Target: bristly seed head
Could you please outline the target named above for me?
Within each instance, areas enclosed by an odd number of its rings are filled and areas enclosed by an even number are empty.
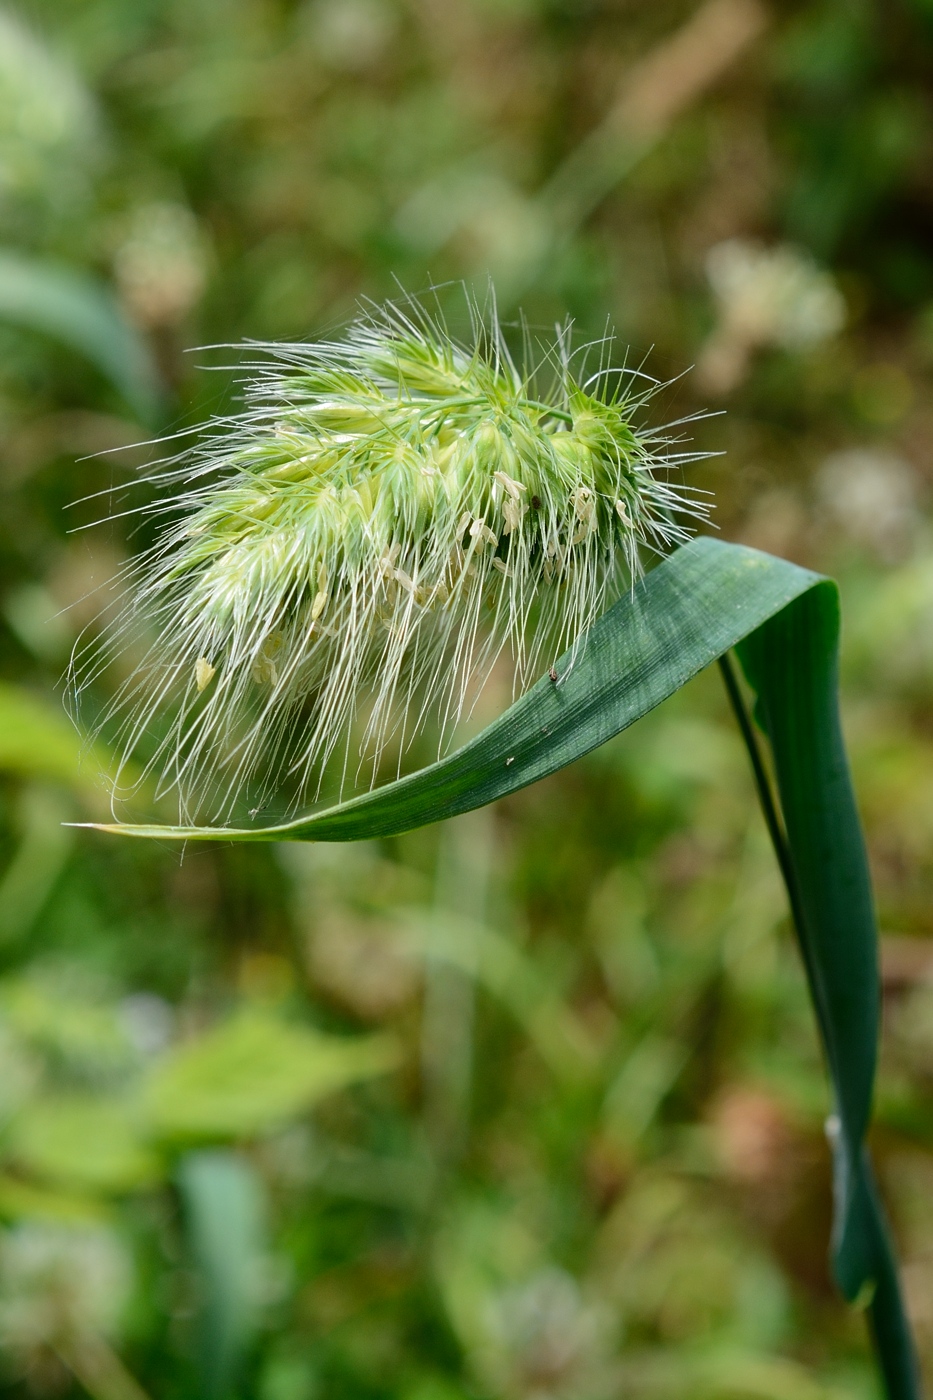
[[[258,782],[264,800],[288,777],[294,802],[317,794],[325,766],[339,748],[345,774],[353,720],[362,720],[361,752],[376,761],[393,735],[404,745],[431,711],[448,732],[472,687],[507,645],[513,654],[517,687],[536,679],[542,665],[581,638],[594,619],[640,572],[642,550],[666,551],[689,537],[681,518],[707,514],[696,494],[662,479],[691,456],[673,451],[671,439],[636,425],[637,414],[658,386],[636,371],[600,369],[586,381],[563,331],[542,357],[551,385],[516,368],[496,322],[476,315],[472,345],[462,346],[414,304],[377,309],[354,323],[339,343],[260,346],[266,358],[247,387],[245,412],[218,425],[155,477],[178,486],[171,499],[147,510],[170,514],[154,547],[136,559],[115,644],[125,648],[137,634],[157,638],[114,702],[125,758],[148,746],[147,763],[177,793],[183,818],[190,820],[206,807],[223,819]],[[78,689],[97,672],[92,661],[77,669]]]

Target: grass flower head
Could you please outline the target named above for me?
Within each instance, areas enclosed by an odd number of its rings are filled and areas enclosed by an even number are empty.
[[[345,776],[354,745],[376,762],[391,738],[401,748],[432,712],[449,734],[473,687],[505,648],[511,652],[519,688],[534,680],[640,572],[643,550],[665,551],[688,537],[684,517],[706,514],[698,497],[667,479],[687,458],[665,432],[638,427],[639,412],[658,386],[637,371],[609,371],[602,341],[599,368],[587,377],[584,355],[570,355],[565,333],[546,349],[536,373],[518,368],[495,321],[476,315],[471,343],[461,345],[415,305],[375,309],[352,325],[342,341],[261,347],[241,415],[212,425],[194,447],[162,466],[155,479],[173,490],[152,508],[162,517],[156,544],[134,562],[116,641],[122,647],[155,637],[113,706],[126,759],[142,750],[189,820],[206,807],[223,817],[245,796],[266,804],[286,776],[295,802],[316,794],[330,759]]]

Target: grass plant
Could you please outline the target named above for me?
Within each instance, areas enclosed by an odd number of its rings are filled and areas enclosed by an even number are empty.
[[[355,325],[343,343],[279,348],[249,393],[246,412],[159,473],[180,491],[154,508],[170,517],[155,546],[134,565],[117,645],[154,624],[158,641],[119,697],[127,762],[166,708],[172,716],[147,759],[180,798],[181,825],[102,825],[120,835],[189,841],[350,841],[392,836],[484,806],[570,764],[629,726],[717,660],[744,739],[785,884],[833,1089],[834,1108],[827,1125],[835,1163],[834,1271],[842,1294],[866,1309],[888,1400],[917,1400],[919,1381],[893,1255],[865,1144],[874,1084],[879,1016],[877,934],[865,851],[840,728],[837,697],[838,593],[832,581],[769,555],[705,537],[691,540],[675,515],[703,516],[704,505],[664,478],[682,459],[669,434],[639,427],[638,414],[654,387],[632,372],[576,371],[563,335],[546,352],[553,388],[516,368],[497,325],[478,319],[473,344],[458,347],[434,321],[391,308]],[[265,771],[267,792],[296,774],[298,800],[314,794],[334,752],[345,774],[355,719],[363,712],[363,750],[378,758],[390,735],[417,732],[428,710],[439,711],[442,728],[461,713],[472,684],[508,646],[522,696],[476,738],[435,763],[362,794],[262,825],[198,824],[189,818],[207,803],[227,815],[248,783]],[[764,759],[728,654],[734,647],[755,700],[755,719],[771,753]],[[643,576],[645,552],[674,551]]]

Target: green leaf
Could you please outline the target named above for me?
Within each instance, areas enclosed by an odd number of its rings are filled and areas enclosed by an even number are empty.
[[[154,1182],[159,1177],[159,1164],[141,1141],[139,1127],[130,1106],[120,1101],[83,1094],[62,1094],[35,1098],[18,1114],[9,1128],[9,1148],[17,1164],[42,1180],[87,1191],[124,1191]]]
[[[571,666],[569,654],[556,664],[557,682],[546,677],[467,746],[428,768],[361,797],[275,826],[247,829],[123,826],[103,828],[131,835],[180,839],[341,841],[392,835],[484,805],[558,770],[626,728],[739,642],[746,674],[759,696],[758,717],[772,744],[789,850],[788,880],[802,951],[833,1086],[835,1112],[829,1123],[835,1162],[834,1267],[845,1296],[866,1304],[890,1400],[917,1400],[920,1385],[889,1240],[863,1141],[869,1119],[877,1046],[879,993],[876,930],[865,852],[841,735],[837,700],[838,593],[832,581],[756,551],[702,537],[675,552],[597,622]]]
[[[803,595],[741,643],[739,657],[758,698],[755,715],[771,744],[793,872],[799,940],[835,1093],[836,1111],[826,1127],[833,1151],[835,1211],[832,1251],[836,1278],[845,1296],[868,1304],[890,1396],[907,1397],[920,1393],[911,1343],[903,1313],[892,1250],[880,1208],[864,1139],[870,1120],[880,1018],[880,986],[875,916],[866,853],[847,762],[838,706],[839,601],[835,586],[822,586]]]
[[[558,682],[544,678],[474,740],[441,761],[376,791],[278,825],[244,829],[124,824],[102,825],[100,829],[127,835],[167,839],[338,841],[387,837],[482,806],[562,768],[635,722],[789,602],[820,582],[817,575],[759,552],[701,537],[671,556],[596,623],[571,667],[569,653],[557,663]]]
[[[93,746],[83,739],[59,707],[52,706],[43,697],[11,684],[0,682],[0,771],[24,777],[47,779],[80,790],[101,806],[106,804],[106,794],[101,775],[114,770],[113,760],[101,746]]]
[[[263,1183],[249,1162],[229,1151],[214,1150],[188,1153],[181,1161],[178,1175],[192,1255],[203,1285],[203,1302],[198,1320],[201,1393],[207,1400],[221,1400],[230,1393],[241,1360],[257,1327],[269,1263]]]
[[[75,834],[62,823],[71,815],[70,802],[58,791],[37,783],[25,785],[19,796],[18,811],[19,843],[9,863],[0,877],[0,947],[7,950],[21,941],[34,925],[67,864],[72,852]]]
[[[253,1011],[245,1011],[168,1055],[153,1072],[148,1094],[149,1117],[156,1131],[168,1137],[244,1138],[270,1131],[302,1112],[327,1095],[354,1082],[387,1072],[398,1062],[395,1044],[384,1035],[352,1038],[330,1036]]]
[[[83,1224],[105,1220],[111,1207],[97,1196],[72,1193],[38,1186],[0,1172],[0,1220],[44,1220],[69,1224]]]
[[[153,425],[157,419],[160,394],[158,374],[145,340],[126,318],[108,287],[86,273],[10,251],[0,251],[0,320],[49,335],[85,356],[107,377],[144,424]]]
[[[80,736],[62,713],[51,706],[42,698],[12,685],[0,683],[0,769],[25,776],[46,778],[71,784],[79,776],[84,746]]]

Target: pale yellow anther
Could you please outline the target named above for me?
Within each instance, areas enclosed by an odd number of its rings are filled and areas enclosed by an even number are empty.
[[[596,529],[596,502],[592,492],[589,488],[580,486],[571,495],[571,500],[579,525],[572,538],[571,544],[576,545],[585,541]]]
[[[507,491],[514,501],[519,501],[522,493],[527,491],[527,487],[523,484],[513,479],[505,472],[500,470],[494,473],[494,479]]]
[[[471,537],[476,540],[483,541],[490,544],[494,547],[498,544],[498,537],[486,523],[482,518],[478,518],[473,521],[469,532]]]
[[[589,488],[581,486],[572,493],[571,501],[577,518],[581,521],[590,521],[593,517],[595,506],[593,495]]]
[[[399,545],[396,541],[390,548],[386,550],[379,561],[379,570],[383,577],[394,579],[395,575],[395,561],[399,552]]]
[[[195,663],[195,680],[198,693],[202,692],[206,689],[216,672],[216,668],[210,664],[204,656],[200,656]]]
[[[507,497],[502,503],[502,507],[505,523],[504,534],[509,535],[514,530],[520,528],[523,519],[528,510],[527,504]]]
[[[279,674],[278,669],[273,658],[282,647],[284,638],[281,632],[276,631],[266,637],[260,650],[253,662],[251,669],[252,678],[258,684],[270,683],[274,685],[278,682]]]
[[[251,669],[252,678],[257,684],[276,683],[278,679],[277,667],[272,659],[266,655],[261,654],[256,659]]]

